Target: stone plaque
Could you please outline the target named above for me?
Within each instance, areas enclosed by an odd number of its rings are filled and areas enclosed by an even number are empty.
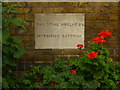
[[[74,49],[78,48],[75,46],[78,44],[83,44],[84,46],[84,28],[85,24],[84,23],[84,14],[78,13],[72,13],[56,14],[42,14],[36,13],[35,16],[35,49]]]

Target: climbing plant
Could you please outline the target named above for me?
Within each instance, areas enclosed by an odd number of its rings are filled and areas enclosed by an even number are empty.
[[[16,78],[11,68],[15,66],[16,66],[16,59],[22,56],[25,52],[24,48],[19,44],[23,43],[21,39],[15,37],[10,35],[10,32],[12,28],[10,27],[15,27],[19,29],[24,29],[22,30],[27,31],[27,29],[23,26],[28,24],[27,23],[27,22],[15,16],[15,14],[23,14],[19,12],[16,8],[17,5],[15,4],[10,4],[9,6],[9,3],[3,3],[2,8],[2,54],[3,58],[2,65],[2,72],[3,70],[2,74],[3,88],[13,88],[17,87],[17,83]]]

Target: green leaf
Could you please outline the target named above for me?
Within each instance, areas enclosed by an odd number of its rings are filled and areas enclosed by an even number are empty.
[[[93,77],[96,79],[101,79],[103,77],[104,73],[103,71],[98,71],[100,72],[97,71],[95,72],[93,72]]]
[[[2,33],[2,43],[5,44],[6,43],[8,39],[10,34],[9,35],[9,30],[3,30]]]
[[[7,18],[7,19],[9,23],[13,24],[19,27],[20,28],[21,28],[26,31],[26,28],[21,24],[23,23],[27,25],[27,22],[17,17],[8,18],[10,17]]]
[[[22,82],[26,85],[31,84],[31,81],[29,80],[23,80]]]
[[[28,31],[27,30],[22,24],[21,26],[17,26],[20,28],[24,30],[24,31]]]
[[[100,83],[94,80],[95,81],[87,81],[84,88],[90,88],[97,89],[95,88],[100,87]]]
[[[12,66],[16,66],[16,64],[14,60],[15,59],[13,59],[9,56],[3,56],[3,64],[9,65]]]
[[[108,62],[112,62],[114,60],[111,58],[107,58],[106,61]]]
[[[3,88],[9,88],[7,80],[4,78],[2,78],[2,84]]]
[[[19,50],[14,51],[14,55],[13,53],[14,58],[18,58],[22,56],[25,52],[26,51],[22,48],[24,47],[18,46],[17,49]]]
[[[3,53],[8,54],[10,54],[10,50],[12,49],[6,46],[3,46],[3,50],[2,48]]]
[[[14,8],[14,10],[11,10],[10,13],[12,13],[23,14],[21,12]]]
[[[16,43],[23,43],[21,39],[15,37],[11,37],[12,41]]]
[[[57,58],[59,59],[55,59],[55,66],[54,64],[55,68],[63,68],[64,62],[64,60],[62,59]]]
[[[76,59],[71,59],[69,62],[70,65],[80,66],[80,60]]]

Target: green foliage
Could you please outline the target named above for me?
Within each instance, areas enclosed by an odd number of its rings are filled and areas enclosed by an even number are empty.
[[[24,87],[29,88],[39,87],[38,86],[38,84],[40,88],[41,83],[39,83],[42,79],[40,71],[42,67],[40,66],[32,66],[30,71],[29,72],[24,74],[19,80],[19,88],[26,88]]]
[[[83,56],[77,59],[71,59],[67,62],[64,61],[66,60],[60,59],[55,59],[54,64],[52,65],[46,66],[42,68],[38,71],[33,70],[32,72],[30,72],[26,75],[30,78],[28,79],[27,80],[25,76],[25,78],[22,80],[26,79],[24,83],[25,83],[29,84],[28,89],[32,85],[33,88],[79,88],[84,89],[88,88],[97,89],[115,89],[119,88],[116,86],[118,85],[117,81],[120,81],[120,62],[113,62],[112,58],[109,57],[109,53],[110,54],[107,48],[104,48],[101,43],[96,43],[92,42],[92,45],[89,51],[84,52]],[[98,52],[98,56],[97,57],[93,59],[89,59],[88,56],[88,54],[90,51],[94,51]],[[38,76],[40,75],[40,77],[43,77],[37,82],[33,82],[36,80],[31,80],[31,77],[32,79],[35,75],[38,79]],[[71,70],[75,70],[76,72],[74,75],[73,73],[72,75]],[[40,74],[39,75],[33,74],[33,71],[38,73]],[[29,74],[32,73],[31,75]]]
[[[2,49],[3,47],[2,51],[3,59],[2,65],[3,71],[2,75],[3,73],[2,77],[3,75],[3,88],[16,88],[17,86],[17,82],[16,77],[13,72],[12,73],[11,67],[16,66],[16,62],[15,59],[21,57],[25,52],[24,48],[19,44],[23,43],[22,40],[19,39],[10,35],[11,26],[17,27],[18,29],[22,29],[26,31],[27,31],[25,27],[23,26],[27,24],[25,21],[17,17],[15,17],[15,13],[19,13],[20,15],[20,13],[16,8],[17,5],[15,4],[8,5],[8,3],[3,3],[2,11],[3,15],[2,20],[3,25],[2,28]]]
[[[55,63],[51,66],[50,65],[48,66],[43,67],[40,71],[42,78],[43,79],[39,82],[36,82],[33,86],[35,89],[36,87],[45,88],[80,88],[84,89],[85,88],[99,89],[108,88],[113,89],[117,89],[117,85],[118,85],[117,81],[120,81],[120,63],[118,62],[113,62],[112,58],[109,57],[109,53],[110,54],[107,48],[104,48],[101,43],[95,43],[93,42],[92,41],[90,50],[86,51],[83,56],[77,59],[71,59],[66,63],[65,64],[65,60],[61,59],[55,59]],[[90,51],[94,51],[98,52],[98,56],[97,57],[93,59],[89,59],[88,57],[88,53],[92,52]],[[75,70],[76,72],[74,75],[73,73],[72,75],[71,70]]]

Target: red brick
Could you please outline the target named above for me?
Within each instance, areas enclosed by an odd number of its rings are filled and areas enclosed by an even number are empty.
[[[29,8],[24,8],[20,7],[22,8],[15,8],[22,13],[29,13],[31,9]]]

